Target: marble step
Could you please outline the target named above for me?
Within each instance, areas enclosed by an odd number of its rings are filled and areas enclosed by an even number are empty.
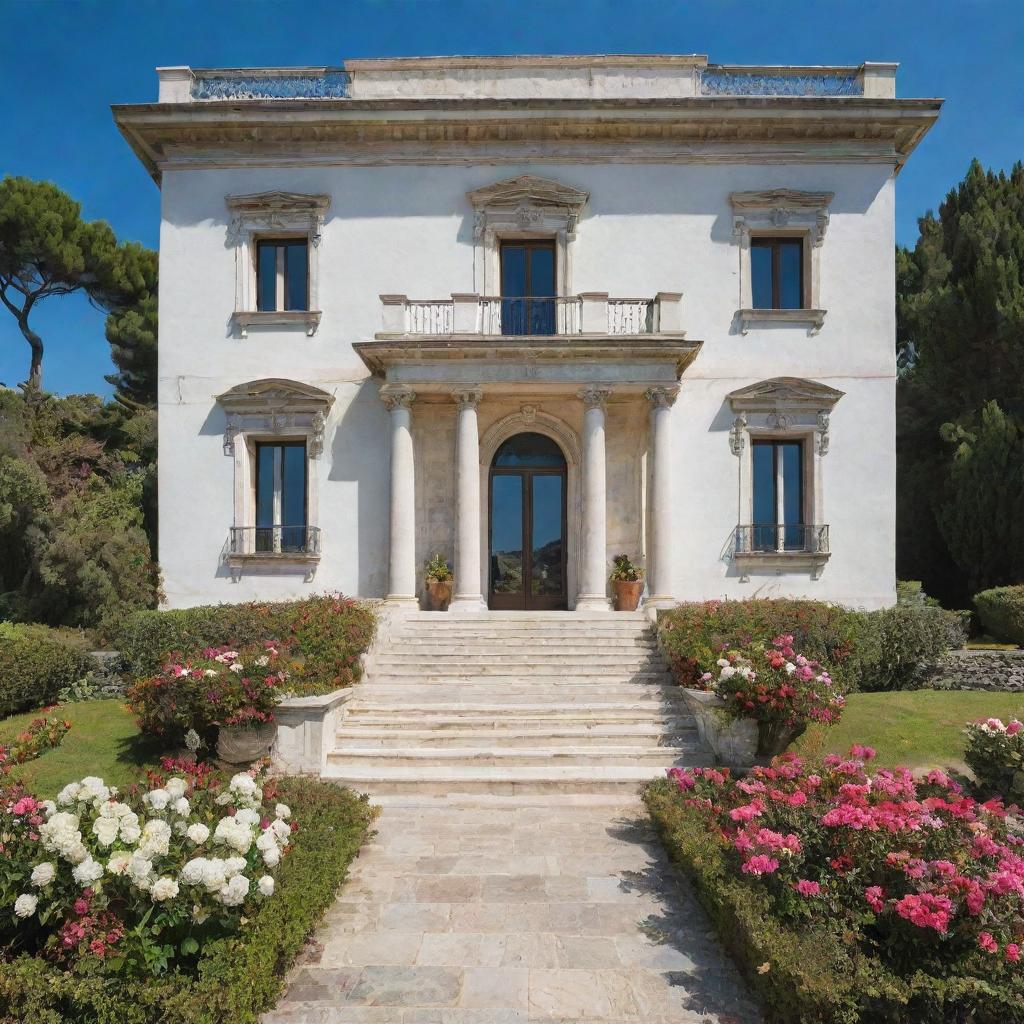
[[[392,640],[386,653],[403,656],[432,657],[438,656],[461,657],[482,654],[500,656],[506,653],[525,654],[542,657],[552,654],[577,657],[584,657],[596,654],[617,654],[635,656],[661,654],[655,642],[631,638],[590,638],[570,641],[553,638],[546,640],[533,640],[525,638],[508,638],[455,642],[446,640],[401,638]]]
[[[567,666],[560,671],[551,667],[537,666],[493,666],[493,671],[467,671],[439,669],[431,665],[425,665],[421,671],[411,671],[407,668],[386,668],[380,671],[375,671],[367,678],[367,683],[391,681],[398,679],[427,683],[433,681],[439,683],[478,680],[496,684],[520,682],[525,679],[554,687],[569,678],[580,683],[616,680],[638,684],[667,685],[671,682],[671,677],[667,670],[635,669],[625,669],[613,666],[582,666],[575,670]]]
[[[336,740],[340,745],[351,743],[361,747],[430,746],[474,747],[488,745],[502,748],[543,746],[564,743],[576,745],[671,746],[678,744],[697,744],[697,733],[692,720],[676,719],[674,726],[660,723],[627,723],[567,724],[500,722],[488,727],[472,725],[457,729],[417,728],[395,728],[343,722],[336,730]]]
[[[595,702],[620,702],[670,711],[674,709],[682,712],[683,706],[674,687],[661,688],[623,683],[577,685],[569,681],[553,685],[508,684],[500,688],[468,682],[452,686],[415,682],[391,684],[380,682],[362,686],[357,704],[362,706],[371,705],[381,708],[404,708],[411,705],[450,708],[469,705],[488,705],[504,709],[523,706],[544,707],[555,705],[589,705]]]
[[[405,746],[384,748],[355,746],[344,741],[328,755],[328,762],[336,764],[374,764],[382,768],[428,765],[480,766],[503,767],[544,765],[559,766],[605,765],[670,767],[677,764],[689,764],[692,757],[700,753],[696,748],[683,745],[634,747],[630,746],[554,745],[540,747],[502,747],[498,745],[441,749],[434,747]]]
[[[388,667],[438,665],[446,668],[453,666],[467,669],[484,668],[496,665],[520,666],[574,666],[587,665],[628,666],[664,666],[664,661],[657,652],[641,650],[592,649],[586,652],[565,652],[558,649],[547,650],[511,649],[497,651],[484,645],[463,656],[440,651],[426,655],[421,651],[407,649],[397,644],[388,653],[379,655],[375,664],[378,670]]]
[[[692,718],[666,715],[662,708],[651,706],[594,710],[583,705],[563,706],[556,708],[526,708],[522,706],[455,711],[420,706],[413,714],[402,714],[391,708],[357,709],[347,711],[342,727],[365,725],[391,730],[419,729],[428,728],[435,731],[452,732],[476,728],[490,728],[500,725],[519,727],[556,724],[560,726],[635,725],[657,725],[671,732],[681,724],[685,727],[693,726]]]
[[[373,763],[360,765],[329,759],[321,777],[370,795],[418,793],[426,795],[446,795],[482,793],[497,795],[552,793],[572,794],[635,793],[651,780],[663,777],[667,766],[553,765],[508,767],[415,765],[399,767]],[[706,755],[694,754],[695,763],[702,763]]]

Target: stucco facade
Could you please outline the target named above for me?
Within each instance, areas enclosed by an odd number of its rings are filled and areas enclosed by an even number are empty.
[[[643,562],[655,601],[789,595],[877,608],[895,601],[894,176],[938,113],[938,100],[896,100],[893,65],[840,69],[725,69],[696,58],[435,59],[282,72],[161,70],[160,103],[115,108],[117,123],[162,187],[159,395],[160,560],[169,607],[331,591],[408,603],[421,592],[423,560],[440,551],[454,563],[460,607],[485,607],[492,587],[489,535],[491,461],[501,443],[521,431],[553,437],[565,455],[564,603],[600,607],[611,556],[622,551]],[[318,540],[299,553],[247,549],[245,530],[256,527],[255,445],[293,437],[307,444],[306,521]],[[749,547],[742,528],[753,523],[752,443],[772,438],[801,443],[800,543]],[[500,334],[502,241],[553,238],[558,321],[536,334]],[[309,309],[277,316],[254,308],[255,244],[280,233],[309,240]],[[803,308],[757,310],[750,300],[750,241],[769,234],[801,240]]]

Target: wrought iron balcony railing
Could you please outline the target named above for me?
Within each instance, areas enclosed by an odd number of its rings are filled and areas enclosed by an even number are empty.
[[[321,548],[321,532],[319,528],[305,525],[275,525],[271,526],[230,527],[228,556],[275,557],[285,557],[293,555],[310,556],[319,556]]]
[[[451,299],[429,300],[410,300],[404,295],[383,295],[383,333],[390,335],[435,336],[453,335],[518,336],[637,335],[663,333],[682,333],[681,294],[662,292],[651,298],[611,298],[605,293],[587,293],[565,296],[481,296],[474,294],[453,294]]]
[[[735,534],[736,554],[783,553],[827,554],[829,550],[829,529],[828,525],[755,524],[737,526]]]

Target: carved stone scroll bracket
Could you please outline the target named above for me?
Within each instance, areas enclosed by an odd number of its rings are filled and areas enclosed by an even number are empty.
[[[742,414],[735,417],[729,433],[730,450],[734,456],[739,457],[742,455],[745,446],[747,426],[747,417]]]

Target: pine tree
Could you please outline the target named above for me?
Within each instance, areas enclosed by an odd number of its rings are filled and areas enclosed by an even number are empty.
[[[977,499],[959,481],[965,471],[956,459],[968,459],[962,447],[979,428],[985,433],[985,460],[994,468],[989,432],[996,431],[988,403],[995,402],[1008,424],[1019,424],[1024,416],[1024,167],[1018,163],[1009,174],[987,172],[974,160],[959,187],[949,193],[936,218],[931,212],[919,221],[920,237],[914,249],[897,251],[897,338],[904,366],[898,388],[898,572],[902,577],[923,579],[928,590],[956,603],[966,603],[974,589],[994,583],[1001,574],[981,553],[998,540],[994,534],[1007,519],[995,509],[981,522],[967,512]],[[992,532],[986,543],[959,536],[962,531]],[[1021,563],[1004,550],[1005,565]]]

